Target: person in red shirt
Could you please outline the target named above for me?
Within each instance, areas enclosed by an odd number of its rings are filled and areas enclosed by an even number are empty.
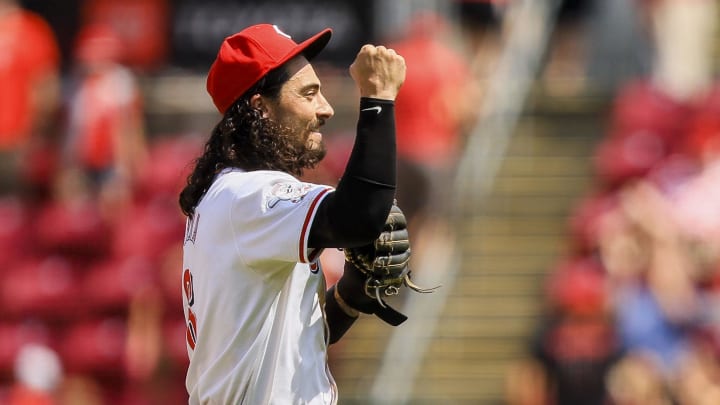
[[[53,118],[58,104],[60,52],[53,31],[42,17],[21,8],[16,0],[0,0],[0,82],[2,86],[0,93],[0,170],[1,174],[0,191],[4,192],[16,190],[21,168],[20,164],[29,148],[33,135],[41,135]]]
[[[445,40],[449,33],[449,26],[439,15],[423,12],[414,16],[408,27],[406,35],[390,46],[402,54],[412,68],[408,69],[403,93],[397,99],[396,109],[398,153],[407,160],[436,170],[450,166],[457,159],[463,135],[475,123],[479,88],[471,72],[469,61]]]
[[[414,235],[427,232],[431,235],[438,235],[444,232],[449,206],[447,197],[453,182],[453,177],[467,137],[477,121],[482,88],[478,78],[471,68],[470,57],[459,46],[459,38],[453,37],[451,22],[439,15],[428,11],[421,11],[411,17],[404,33],[389,45],[406,59],[408,67],[403,91],[396,100],[396,119],[398,162],[398,200],[408,215],[409,227]]]
[[[69,100],[67,133],[64,142],[62,176],[81,176],[91,194],[116,200],[128,195],[145,160],[147,149],[143,115],[142,95],[135,74],[123,64],[124,44],[117,34],[107,25],[92,24],[83,28],[78,35],[74,57],[76,62],[75,71],[76,82]]]

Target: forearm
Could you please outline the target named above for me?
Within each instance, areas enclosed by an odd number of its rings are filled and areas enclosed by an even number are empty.
[[[385,100],[369,98],[361,98],[355,143],[346,168],[345,174],[338,187],[338,191],[342,188],[345,178],[355,178],[394,189],[396,185],[396,145],[394,104],[393,100]]]
[[[335,191],[326,197],[318,208],[309,236],[309,246],[314,248],[359,246],[374,240],[381,231],[395,196],[396,182],[396,147],[394,109],[394,103],[388,100],[361,98],[356,140],[345,171]]]

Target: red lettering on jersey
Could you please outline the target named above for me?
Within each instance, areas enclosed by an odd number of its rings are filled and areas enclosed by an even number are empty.
[[[186,338],[187,342],[191,349],[194,350],[196,345],[197,337],[197,320],[195,315],[193,311],[189,308],[188,309],[187,325]]]
[[[193,277],[189,269],[185,269],[183,275],[183,289],[188,302],[188,306],[192,306],[194,302]]]

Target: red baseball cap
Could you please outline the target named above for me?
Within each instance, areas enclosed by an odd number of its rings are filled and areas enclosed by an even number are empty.
[[[300,44],[293,41],[291,37],[279,29],[276,25],[266,24],[254,25],[226,38],[223,42],[216,58],[210,69],[207,80],[207,90],[218,110],[224,114],[229,107],[258,81],[273,69],[280,66],[301,53],[309,60],[316,56],[329,42],[332,32],[328,27]]]

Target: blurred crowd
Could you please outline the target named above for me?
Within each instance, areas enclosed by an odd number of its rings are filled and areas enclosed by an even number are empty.
[[[200,137],[152,137],[147,136],[143,100],[136,67],[152,65],[158,56],[153,51],[153,37],[146,37],[144,46],[129,48],[130,43],[113,25],[113,1],[88,2],[69,54],[63,56],[56,34],[45,19],[12,0],[0,0],[0,171],[0,255],[2,280],[0,293],[0,404],[149,404],[186,402],[184,375],[187,358],[179,279],[184,219],[177,206],[177,195],[183,184],[183,172],[201,148]],[[153,2],[135,2],[142,9]],[[69,60],[66,71],[61,60]]]
[[[650,72],[622,83],[614,94],[605,134],[595,149],[592,188],[569,216],[567,252],[550,272],[544,293],[545,315],[530,346],[528,357],[511,368],[508,377],[508,403],[513,405],[568,404],[626,405],[653,404],[707,405],[720,403],[720,249],[720,203],[717,185],[720,180],[720,83],[715,79],[718,31],[718,6],[715,0],[661,0],[636,2],[640,26],[645,29],[654,47]]]

